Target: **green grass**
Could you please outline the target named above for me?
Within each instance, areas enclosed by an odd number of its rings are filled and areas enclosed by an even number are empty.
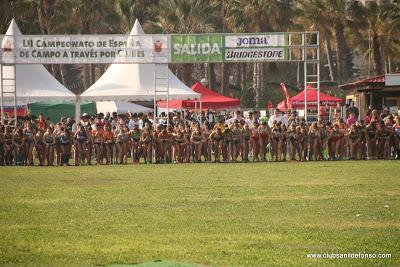
[[[128,264],[160,260],[218,266],[324,266],[328,265],[343,266],[349,265],[362,266],[400,266],[400,161],[342,161],[335,162],[232,164],[200,164],[59,167],[0,167],[0,265],[95,265]],[[307,259],[306,253],[392,253],[392,259]]]

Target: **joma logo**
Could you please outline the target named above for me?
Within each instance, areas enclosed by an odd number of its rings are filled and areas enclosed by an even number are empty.
[[[238,46],[247,45],[245,46],[252,45],[268,45],[268,41],[266,37],[253,37],[241,38],[242,37],[238,38],[237,45]]]

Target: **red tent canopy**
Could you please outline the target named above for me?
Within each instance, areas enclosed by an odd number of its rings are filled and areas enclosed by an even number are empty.
[[[215,92],[203,86],[200,82],[196,82],[191,88],[193,90],[198,93],[202,95],[202,109],[232,109],[237,108],[240,104],[240,99],[234,98],[226,97]],[[169,103],[169,108],[174,109],[178,109],[182,108],[189,109],[194,109],[196,100],[170,100]],[[157,106],[161,108],[167,108],[167,101],[163,100],[157,102]],[[200,107],[198,99],[197,107]]]
[[[334,97],[321,92],[320,93],[320,106],[336,107],[338,103],[342,103],[343,99]],[[290,98],[289,99],[288,108],[301,109],[305,108],[304,107],[304,102],[305,90],[304,90],[297,95]],[[307,91],[307,106],[313,108],[317,107],[318,95],[318,91],[310,88]],[[286,109],[285,104],[285,100],[277,104],[277,108],[283,111]]]

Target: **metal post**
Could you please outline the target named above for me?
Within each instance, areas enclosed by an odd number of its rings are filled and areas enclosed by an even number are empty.
[[[368,24],[368,39],[369,53],[368,58],[369,56],[368,72],[368,78],[372,77],[371,76],[371,27],[369,23]]]
[[[166,65],[167,70],[166,75],[167,73],[167,115],[168,117],[166,118],[169,118],[169,80],[168,65]],[[167,119],[167,127],[169,127],[169,119]]]
[[[200,120],[200,126],[202,122],[202,115],[201,117],[202,111],[202,96],[200,93],[200,118],[199,122]]]
[[[81,96],[77,95],[75,101],[75,124],[77,125],[80,121],[81,112],[80,97]]]
[[[292,36],[289,32],[288,37],[288,45],[291,46],[292,44]],[[289,62],[292,58],[292,51],[291,49],[287,49],[287,50],[289,54],[288,56],[289,60]]]
[[[154,112],[155,116],[156,116],[157,108],[157,102],[158,98],[157,93],[166,94],[166,101],[167,117],[168,119],[169,111],[169,72],[168,65],[164,63],[160,63],[160,64],[155,63],[154,66]],[[169,126],[169,121],[167,118],[167,126]],[[155,119],[159,119],[158,115]],[[163,88],[158,88],[160,86]],[[164,99],[164,97],[161,98]],[[163,69],[158,69],[161,68]],[[160,73],[157,72],[159,71]]]
[[[198,115],[197,104],[197,99],[195,99],[195,105],[194,112],[197,116]]]
[[[157,96],[157,83],[156,74],[157,66],[158,65],[154,64],[154,96],[153,107],[154,119],[156,120],[158,118],[158,114],[155,112],[157,112],[156,108]]]
[[[306,33],[303,33],[302,38],[303,51],[304,69],[304,116],[306,123],[307,121],[307,83],[307,50],[305,46],[306,44]]]
[[[17,91],[16,84],[17,80],[16,73],[16,65],[14,64],[13,63],[14,80],[14,115],[15,121],[15,125],[16,127],[18,122],[17,105]]]

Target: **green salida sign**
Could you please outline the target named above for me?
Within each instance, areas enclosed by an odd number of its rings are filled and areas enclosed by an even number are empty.
[[[222,35],[216,35],[171,35],[171,59],[172,63],[197,62],[222,62],[224,57],[223,44],[223,39]]]

